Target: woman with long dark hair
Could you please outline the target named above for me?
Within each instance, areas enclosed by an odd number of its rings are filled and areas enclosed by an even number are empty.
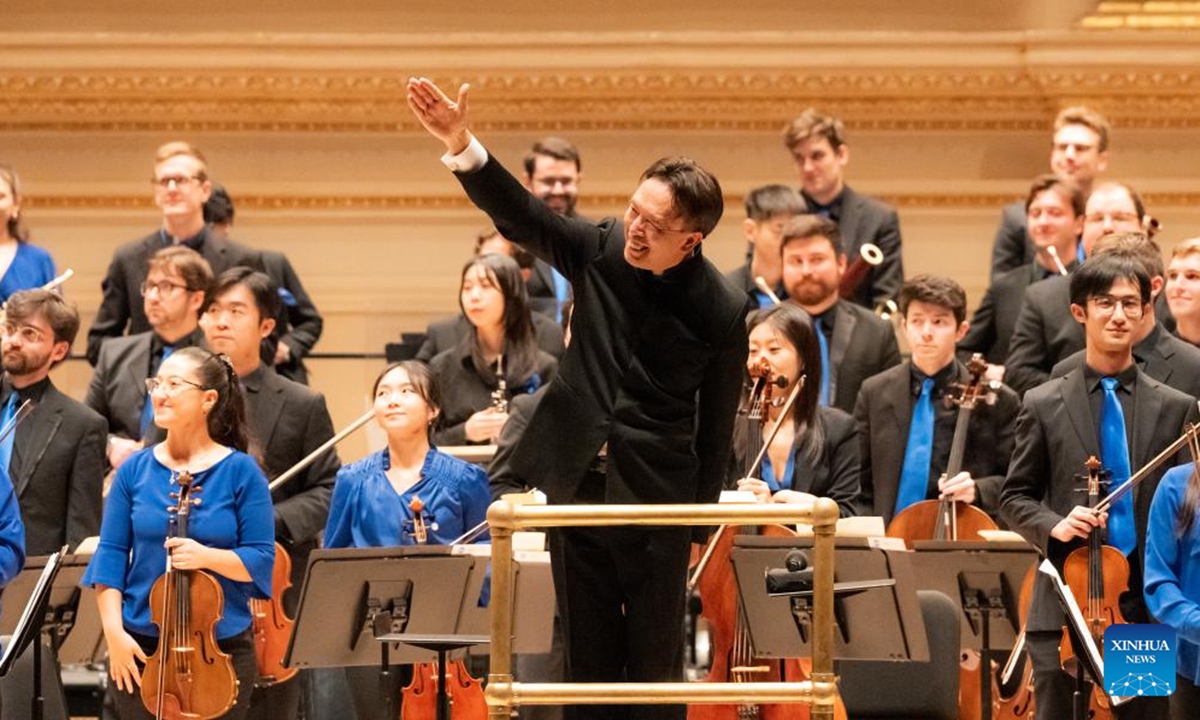
[[[511,257],[486,253],[472,259],[463,267],[460,289],[460,307],[473,328],[456,347],[440,353],[429,363],[444,396],[439,427],[434,434],[434,442],[445,445],[480,444],[494,441],[507,419],[507,401],[516,395],[534,392],[552,378],[557,366],[555,358],[538,349],[534,334],[526,287],[517,264]]]
[[[28,242],[28,234],[21,219],[21,204],[22,194],[20,181],[14,169],[10,165],[0,164],[0,303],[19,290],[39,288],[55,278],[55,264],[49,253],[45,250]]]
[[[438,386],[428,367],[414,360],[389,365],[376,379],[373,389],[375,420],[387,435],[387,447],[341,469],[338,474],[324,536],[326,548],[385,547],[421,544],[446,545],[484,521],[490,498],[487,475],[478,467],[438,451],[431,443],[432,429],[440,413]],[[384,700],[378,692],[378,668],[347,668],[347,673],[359,719],[372,720],[382,715]],[[487,541],[486,531],[476,542]],[[398,695],[400,682],[391,690]]]
[[[146,657],[156,649],[160,629],[151,621],[150,590],[165,568],[169,552],[171,565],[177,570],[203,570],[215,577],[224,592],[223,614],[214,631],[220,648],[231,656],[239,684],[236,703],[222,718],[244,717],[256,674],[249,601],[252,597],[270,599],[274,551],[274,517],[266,478],[247,451],[245,408],[237,376],[228,358],[194,346],[171,354],[147,383],[153,405],[155,423],[166,431],[166,441],[132,454],[117,472],[105,506],[99,545],[81,582],[95,588],[108,655],[114,702],[121,719],[149,718],[138,691]],[[192,474],[194,491],[202,501],[190,508],[188,539],[168,538],[169,514],[179,474]]]
[[[1171,720],[1190,720],[1200,716],[1200,517],[1200,480],[1192,463],[1171,469],[1162,477],[1153,497],[1146,536],[1144,594],[1147,607],[1156,620],[1173,628],[1177,637],[1175,692],[1170,696]]]
[[[740,490],[752,492],[760,502],[810,502],[816,497],[829,497],[837,502],[843,518],[855,514],[853,503],[858,494],[860,473],[858,435],[853,418],[845,412],[817,404],[821,383],[820,347],[808,314],[798,307],[785,303],[755,311],[748,317],[749,349],[747,368],[753,375],[768,367],[772,379],[779,378],[784,387],[772,387],[772,401],[761,408],[766,423],[760,425],[763,442],[782,416],[782,424],[765,455],[756,476],[746,477],[748,466],[759,453],[761,444],[751,444],[751,437],[758,435],[749,425],[755,421],[741,417],[735,426],[733,463],[729,480]],[[798,382],[803,384],[789,414],[783,417],[783,406]]]

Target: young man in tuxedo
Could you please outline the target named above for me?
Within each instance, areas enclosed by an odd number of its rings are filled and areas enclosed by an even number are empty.
[[[967,368],[955,358],[956,343],[967,332],[965,291],[953,279],[923,274],[904,283],[899,297],[902,325],[911,350],[911,359],[867,379],[859,392],[855,411],[862,449],[861,492],[858,503],[860,514],[883,516],[885,523],[913,503],[943,496],[980,506],[991,515],[997,511],[999,492],[1012,450],[1012,431],[1020,404],[1015,392],[1001,384],[989,390],[997,395],[994,403],[979,402],[970,415],[963,469],[952,477],[946,476],[958,413],[957,407],[944,402],[945,395],[957,392],[971,379]]]
[[[536,141],[523,159],[524,183],[529,192],[540,199],[554,212],[565,217],[577,217],[576,208],[580,183],[583,177],[580,153],[574,144],[563,138],[551,136]],[[531,308],[557,322],[561,322],[565,305],[572,298],[570,282],[544,260],[535,258],[527,282]]]
[[[725,275],[726,279],[747,293],[752,310],[772,305],[775,301],[756,285],[756,278],[761,277],[780,301],[788,298],[782,279],[781,241],[784,229],[792,218],[805,212],[804,203],[791,187],[777,184],[753,188],[744,199],[746,217],[743,223],[743,233],[750,247],[750,255],[745,264]]]
[[[1142,262],[1123,253],[1098,254],[1073,274],[1070,283],[1071,315],[1085,332],[1085,364],[1026,393],[1017,423],[1015,450],[1001,494],[1001,513],[1007,524],[1058,565],[1094,532],[1104,532],[1106,542],[1127,556],[1131,568],[1127,591],[1121,594],[1120,609],[1127,622],[1150,622],[1142,596],[1142,559],[1149,505],[1161,475],[1175,463],[1167,462],[1101,515],[1081,503],[1086,486],[1085,462],[1092,456],[1099,458],[1109,475],[1109,488],[1115,488],[1178,437],[1186,423],[1197,421],[1197,410],[1193,399],[1145,375],[1134,362],[1133,348],[1137,327],[1151,302],[1151,280]],[[1061,669],[1059,653],[1064,615],[1049,579],[1038,573],[1026,625],[1026,639],[1033,669],[1037,720],[1070,718],[1073,678]],[[1165,698],[1141,698],[1117,710],[1118,717],[1143,718],[1165,717]]]

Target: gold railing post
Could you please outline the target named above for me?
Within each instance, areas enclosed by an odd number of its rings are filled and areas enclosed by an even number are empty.
[[[835,680],[833,669],[834,607],[834,559],[836,523],[839,513],[837,503],[827,498],[819,498],[813,508],[814,555],[813,642],[813,707],[811,716],[813,720],[833,720],[835,698],[833,693]]]
[[[492,566],[490,612],[490,668],[485,693],[489,709],[489,720],[510,720],[513,708],[512,680],[513,604],[514,600],[512,542],[515,527],[514,506],[505,500],[499,500],[490,506],[487,514],[491,536],[491,562]]]

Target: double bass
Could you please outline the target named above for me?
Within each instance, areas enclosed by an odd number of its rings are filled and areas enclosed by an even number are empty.
[[[223,615],[223,591],[217,580],[204,571],[174,569],[168,556],[167,571],[157,579],[150,592],[151,617],[160,630],[157,649],[148,659],[142,673],[141,695],[144,706],[158,720],[208,720],[225,714],[236,702],[239,685],[230,656],[218,647],[214,628]],[[170,508],[169,537],[187,538],[190,508],[200,503],[191,473],[184,471],[175,478],[180,490],[171,494],[177,503]]]
[[[438,716],[438,705],[446,706],[446,717],[456,720],[487,720],[488,710],[483,689],[479,680],[472,677],[461,659],[447,660],[442,676],[446,679],[443,687],[440,681],[437,663],[418,663],[414,665],[412,680],[402,691],[401,720],[435,720]],[[426,506],[419,496],[414,496],[408,505],[413,515],[413,526],[412,535],[417,544],[428,544],[430,528],[423,515]]]
[[[708,621],[713,639],[712,664],[707,678],[708,682],[801,682],[809,679],[811,661],[797,659],[775,660],[756,658],[750,638],[744,609],[740,604],[730,554],[738,531],[755,531],[764,535],[794,535],[794,531],[782,526],[764,526],[760,528],[741,528],[723,525],[711,540],[690,581],[699,590],[702,606],[702,616]],[[746,425],[748,437],[747,448],[762,446],[762,450],[745,471],[747,477],[755,472],[763,454],[775,435],[774,431],[763,441],[762,432],[768,417],[767,409],[773,406],[773,388],[787,386],[787,379],[774,374],[765,358],[751,372],[751,387],[747,402],[738,411]],[[698,704],[688,706],[688,720],[807,720],[812,714],[807,704],[724,705]],[[789,410],[803,382],[799,380],[788,402],[784,405],[776,431]],[[843,702],[839,697],[834,710],[835,719],[844,720],[847,716]]]

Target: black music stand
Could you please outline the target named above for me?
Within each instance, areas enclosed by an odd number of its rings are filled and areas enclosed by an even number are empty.
[[[834,635],[833,654],[837,658],[929,661],[929,648],[925,628],[907,552],[878,549],[862,538],[837,538],[835,548],[835,616],[838,627]],[[787,567],[788,554],[797,549],[809,556],[813,543],[812,537],[738,536],[730,553],[756,656],[774,658],[811,657],[811,593],[792,596],[769,596],[763,572]],[[781,627],[796,626],[796,633],[780,632]],[[856,588],[885,581],[878,587]]]
[[[962,648],[979,650],[981,682],[981,720],[991,720],[991,664],[998,651],[1011,651],[1019,631],[1018,598],[1021,584],[1028,571],[1037,561],[1037,551],[1026,542],[953,541],[915,541],[914,545],[913,566],[917,574],[919,589],[940,591],[951,599],[960,611]]]
[[[454,635],[473,644],[474,639],[458,636],[459,621],[465,603],[478,604],[478,596],[468,598],[467,589],[472,572],[484,573],[485,563],[450,546],[411,546],[407,547],[317,550],[310,557],[295,620],[295,627],[284,662],[287,667],[379,666],[381,686],[386,690],[384,709],[388,720],[396,716],[391,687],[392,665],[427,662],[443,656],[449,648],[436,642],[433,650],[407,640],[430,639],[447,640]]]
[[[79,584],[91,556],[64,555],[65,546],[62,553],[28,559],[22,572],[4,589],[5,608],[0,614],[0,634],[11,633],[12,638],[0,661],[0,677],[6,677],[13,668],[25,663],[18,661],[40,637],[32,652],[32,672],[30,718],[41,720],[45,716],[46,700],[43,690],[43,645],[49,652],[53,669],[57,670],[56,652],[77,625],[77,612],[82,592]],[[60,683],[56,683],[56,702],[52,705],[56,717],[66,717],[66,701]],[[83,635],[98,632],[98,625],[80,631]]]

